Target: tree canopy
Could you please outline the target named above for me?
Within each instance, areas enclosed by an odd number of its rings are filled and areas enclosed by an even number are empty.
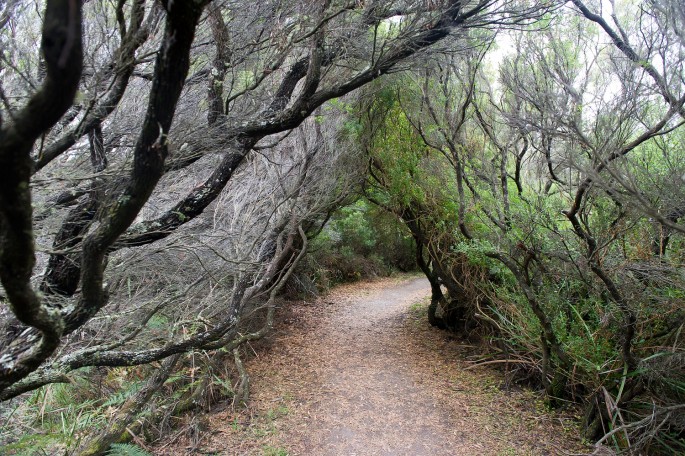
[[[105,451],[174,372],[195,367],[195,354],[203,354],[202,380],[188,382],[170,414],[193,406],[206,392],[218,366],[230,360],[242,381],[237,396],[244,397],[248,381],[241,360],[244,343],[263,337],[273,326],[277,297],[288,284],[311,273],[309,247],[347,249],[336,261],[348,261],[354,248],[367,257],[374,252],[406,270],[408,238],[418,267],[431,282],[432,302],[428,317],[436,326],[490,341],[494,356],[515,364],[517,379],[544,387],[551,404],[582,403],[588,436],[621,449],[669,453],[685,450],[682,262],[685,94],[685,7],[676,0],[570,2],[513,0],[359,1],[123,0],[104,2],[68,0],[0,0],[0,328],[0,400],[6,401],[51,384],[102,374],[102,369],[143,367],[145,384],[127,396],[117,423],[79,448],[87,454]]]

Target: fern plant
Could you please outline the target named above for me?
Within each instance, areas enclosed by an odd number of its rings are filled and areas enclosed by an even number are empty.
[[[106,454],[108,456],[152,456],[152,454],[137,445],[128,443],[121,443],[119,444],[112,444],[109,450]]]

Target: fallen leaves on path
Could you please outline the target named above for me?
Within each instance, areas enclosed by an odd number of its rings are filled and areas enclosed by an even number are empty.
[[[526,390],[502,391],[503,375],[489,366],[474,367],[466,358],[474,352],[474,348],[428,325],[425,313],[429,288],[426,280],[390,278],[341,286],[315,301],[286,302],[274,334],[255,348],[254,356],[245,365],[251,375],[251,400],[247,408],[210,413],[205,420],[205,437],[193,453],[236,455],[546,455],[583,451],[575,437],[578,433],[576,423],[568,416],[546,410],[539,394]],[[171,454],[182,454],[183,442],[178,445]]]

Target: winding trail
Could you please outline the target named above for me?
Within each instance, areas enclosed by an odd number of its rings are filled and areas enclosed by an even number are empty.
[[[184,442],[186,454],[347,455],[529,455],[566,454],[579,451],[575,421],[566,416],[547,412],[537,394],[524,390],[505,391],[501,388],[504,378],[500,372],[473,365],[467,359],[475,349],[427,326],[425,315],[426,299],[431,290],[424,278],[382,280],[338,287],[325,297],[309,303],[299,302],[284,309],[284,320],[271,340],[256,349],[256,356],[245,365],[252,377],[250,406],[244,411],[226,410],[208,415],[204,424],[208,437],[192,444]]]
[[[430,398],[412,376],[413,364],[398,333],[402,324],[402,315],[409,305],[431,292],[425,280],[415,279],[356,300],[332,313],[323,323],[320,344],[329,354],[323,353],[323,362],[316,368],[323,394],[313,408],[317,419],[308,424],[309,431],[300,439],[310,454],[330,455],[355,454],[393,455],[398,454],[451,454],[452,445],[462,440],[459,431],[451,425],[450,413]]]

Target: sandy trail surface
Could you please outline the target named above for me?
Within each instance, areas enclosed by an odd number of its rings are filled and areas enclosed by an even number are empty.
[[[487,366],[473,366],[479,350],[430,327],[426,322],[425,310],[430,289],[424,278],[385,279],[338,287],[326,296],[310,302],[289,303],[282,311],[282,322],[269,340],[255,348],[255,355],[245,364],[251,375],[251,400],[247,409],[235,410],[228,407],[204,417],[201,436],[194,441],[183,439],[158,448],[158,454],[287,455],[535,455],[582,453],[575,421],[568,416],[547,410],[537,393],[514,388],[504,388],[504,374]]]

